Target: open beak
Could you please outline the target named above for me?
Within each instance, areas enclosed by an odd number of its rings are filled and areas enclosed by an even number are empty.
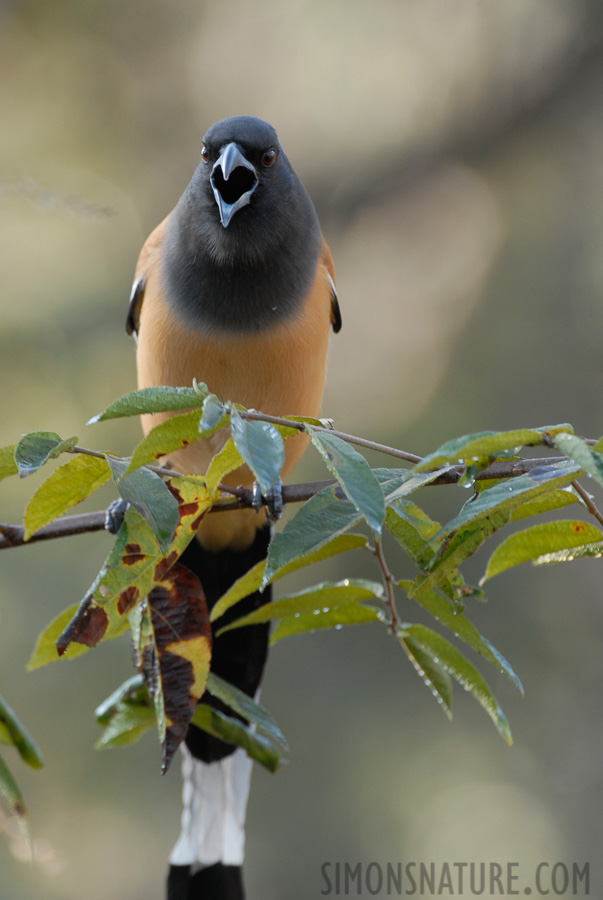
[[[244,157],[236,143],[232,142],[224,147],[212,170],[210,182],[218,208],[222,226],[226,228],[237,211],[250,203],[251,196],[258,184],[258,179],[256,171],[252,164]]]

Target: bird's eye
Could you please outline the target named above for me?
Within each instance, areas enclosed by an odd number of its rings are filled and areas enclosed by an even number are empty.
[[[277,156],[277,152],[274,148],[270,148],[264,152],[261,158],[262,165],[265,167],[269,167],[273,165],[276,160]]]
[[[209,153],[207,148],[205,144],[203,144],[201,152],[201,157],[204,162],[208,162],[209,160]]]

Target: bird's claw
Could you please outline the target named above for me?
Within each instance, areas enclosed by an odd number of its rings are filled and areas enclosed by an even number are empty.
[[[105,521],[104,526],[107,531],[114,535],[118,533],[123,523],[126,511],[129,504],[121,498],[119,498],[111,503],[105,511]]]
[[[260,486],[258,482],[254,482],[252,488],[252,507],[258,511],[265,504],[267,517],[271,522],[275,522],[282,516],[283,510],[282,485],[282,481],[279,479],[266,494],[262,495]]]

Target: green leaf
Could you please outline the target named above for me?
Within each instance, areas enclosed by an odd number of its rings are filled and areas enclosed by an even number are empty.
[[[218,632],[218,636],[232,629],[285,617],[292,616],[296,614],[329,609],[349,604],[382,597],[383,589],[381,584],[361,579],[347,579],[337,583],[325,582],[297,593],[285,596],[261,607],[229,624]]]
[[[455,467],[451,465],[445,465],[433,471],[419,473],[413,469],[409,470],[381,469],[372,469],[381,485],[385,498],[386,505],[391,505],[401,497],[405,497],[422,487],[433,482],[450,470]]]
[[[204,436],[211,434],[227,423],[229,415],[228,410],[215,394],[208,394],[203,403],[202,412],[198,427],[199,432]]]
[[[277,625],[270,638],[270,645],[281,639],[292,635],[306,633],[329,628],[339,629],[346,625],[360,624],[383,621],[383,617],[380,611],[375,608],[359,604],[334,607],[326,610],[313,610],[312,612],[300,613],[282,618]]]
[[[24,762],[34,769],[44,766],[41,753],[34,740],[11,708],[1,696],[0,699],[0,742],[15,746]]]
[[[0,480],[12,475],[17,474],[19,470],[14,457],[15,451],[17,445],[11,445],[1,448],[0,449]]]
[[[76,456],[57,469],[40,485],[31,498],[24,512],[25,537],[26,541],[38,530],[63,514],[88,496],[111,478],[111,472],[106,460],[82,454]]]
[[[279,479],[284,460],[284,450],[283,441],[277,429],[269,423],[258,420],[246,420],[233,408],[231,412],[230,421],[232,438],[236,448],[254,476],[260,487],[263,494],[267,493]]]
[[[271,580],[275,581],[292,572],[343,552],[364,547],[369,543],[364,535],[352,534],[344,534],[336,537],[331,541],[321,547],[315,552],[295,559],[287,565],[279,569]],[[233,584],[231,588],[219,599],[212,609],[210,617],[212,622],[216,620],[241,599],[258,590],[264,585],[264,576],[266,564],[266,560],[261,560]]]
[[[430,587],[439,582],[480,547],[483,542],[508,521],[513,510],[518,506],[552,489],[560,488],[574,480],[579,469],[576,465],[564,463],[559,465],[550,465],[534,468],[530,472],[504,483],[499,482],[467,503],[456,517],[441,528],[430,542],[436,553],[429,567]]]
[[[422,471],[440,466],[446,463],[457,463],[487,457],[497,456],[506,451],[511,450],[524,446],[531,446],[540,444],[544,435],[556,434],[560,429],[571,429],[571,426],[562,425],[551,428],[521,429],[503,432],[484,431],[466,435],[447,441],[437,450],[425,457],[415,467],[415,471]]]
[[[40,467],[48,461],[71,449],[77,442],[78,438],[74,437],[64,440],[56,433],[40,431],[26,434],[20,440],[16,446],[14,456],[15,462],[18,468],[19,474],[22,478],[37,472]]]
[[[345,496],[338,486],[332,485],[320,491],[301,506],[280,532],[276,533],[270,543],[262,587],[275,579],[280,571],[300,558],[307,557],[317,553],[334,539],[361,521],[361,516],[353,503],[340,497]]]
[[[435,662],[472,694],[488,714],[502,736],[508,744],[512,744],[512,737],[507,719],[486,682],[477,670],[452,644],[432,630],[422,625],[409,625],[402,628],[399,635],[400,640],[408,642],[409,638],[414,642],[414,646],[419,648],[433,658]]]
[[[602,541],[603,537],[601,530],[593,525],[580,521],[561,520],[537,525],[510,536],[503,541],[490,557],[485,573],[480,582],[482,584],[494,576],[519,564],[536,560],[544,555]]]
[[[151,528],[162,551],[167,550],[179,520],[178,502],[161,478],[156,474],[147,469],[138,469],[127,476],[128,462],[107,454],[107,461],[118,487],[121,497],[139,511]]]
[[[147,690],[144,681],[143,674],[137,673],[125,681],[117,688],[103,701],[97,706],[94,712],[95,717],[98,724],[103,727],[107,725],[116,711],[120,703],[127,698],[133,698],[138,701],[150,703]]]
[[[207,393],[205,386],[197,385],[197,387],[173,387],[167,386],[151,387],[127,393],[112,403],[101,413],[91,418],[87,424],[92,424],[114,418],[135,416],[159,412],[188,410],[201,407]]]
[[[428,587],[420,587],[413,592],[414,599],[440,623],[451,630],[454,634],[491,663],[502,673],[508,676],[523,695],[523,688],[521,682],[506,659],[486,638],[482,636],[470,620],[463,615],[462,611],[452,604],[435,590]],[[412,585],[408,582],[400,582],[400,586],[408,591]],[[416,583],[422,583],[420,577]]]
[[[452,682],[448,673],[430,651],[425,649],[409,635],[400,639],[401,644],[413,666],[442,708],[448,718],[452,719],[451,705],[452,701]]]
[[[227,441],[222,449],[214,455],[208,467],[206,475],[206,482],[208,491],[213,495],[217,490],[219,485],[223,480],[225,476],[238,469],[244,464],[244,462],[232,438]]]
[[[210,619],[212,622],[218,619],[229,609],[245,597],[252,593],[259,590],[264,574],[266,560],[262,559],[237,580],[220,598],[213,607],[210,613]]]
[[[572,460],[589,475],[595,479],[599,484],[603,485],[603,455],[597,451],[593,450],[580,438],[572,434],[558,434],[555,439],[555,444],[558,449]]]
[[[512,511],[510,518],[512,522],[554,510],[560,509],[569,505],[583,502],[573,488],[569,487],[555,490],[551,490],[531,500],[521,504]]]
[[[4,802],[10,814],[16,816],[20,821],[21,827],[26,836],[29,837],[27,822],[27,812],[22,794],[11,772],[1,756],[0,757],[0,797]]]
[[[388,506],[386,517],[386,526],[399,544],[416,564],[421,568],[429,563],[436,551],[426,543],[439,531],[441,526],[433,520],[419,507],[411,501],[403,497],[400,497]]]
[[[250,758],[254,759],[270,772],[275,772],[281,764],[281,755],[279,747],[267,737],[255,733],[239,720],[224,714],[204,703],[199,703],[191,719],[193,724],[217,738],[243,748]]]
[[[95,749],[101,749],[125,746],[137,740],[151,727],[155,724],[155,714],[142,675],[135,675],[124,683],[94,711],[98,724],[104,727],[104,732],[95,745]]]
[[[270,739],[281,746],[284,750],[288,749],[287,742],[273,717],[267,709],[245,693],[221,678],[214,673],[210,672],[207,681],[206,688],[210,694],[220,700],[229,708],[257,727],[260,731],[265,732]]]
[[[199,422],[201,413],[199,409],[171,416],[154,427],[147,433],[134,450],[126,474],[129,474],[140,467],[155,462],[163,456],[180,449],[199,439]]]
[[[383,492],[376,477],[370,468],[365,458],[350,445],[334,435],[309,429],[311,441],[323,458],[328,468],[337,480],[346,495],[367,522],[370,528],[379,536],[385,516],[385,504]]]

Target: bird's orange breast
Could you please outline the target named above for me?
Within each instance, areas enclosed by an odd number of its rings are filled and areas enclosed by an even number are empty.
[[[222,400],[230,400],[272,415],[296,414],[318,416],[323,390],[331,315],[331,289],[332,263],[330,253],[324,241],[313,282],[305,300],[296,316],[261,334],[206,334],[187,325],[175,312],[164,296],[159,264],[165,221],[152,233],[140,255],[136,276],[145,278],[144,296],[139,315],[137,361],[139,388],[160,385],[182,386],[201,380]],[[209,515],[202,524],[199,539],[210,549],[220,549],[225,546],[242,547],[251,541],[256,529],[264,520],[253,511]],[[221,433],[170,454],[169,462],[178,471],[203,475],[215,452],[223,445],[228,435]],[[286,441],[283,477],[289,473],[305,449],[307,437],[300,435]],[[230,484],[251,485],[252,477],[248,469],[241,469],[229,476]],[[160,413],[142,417],[145,433],[171,414]]]

